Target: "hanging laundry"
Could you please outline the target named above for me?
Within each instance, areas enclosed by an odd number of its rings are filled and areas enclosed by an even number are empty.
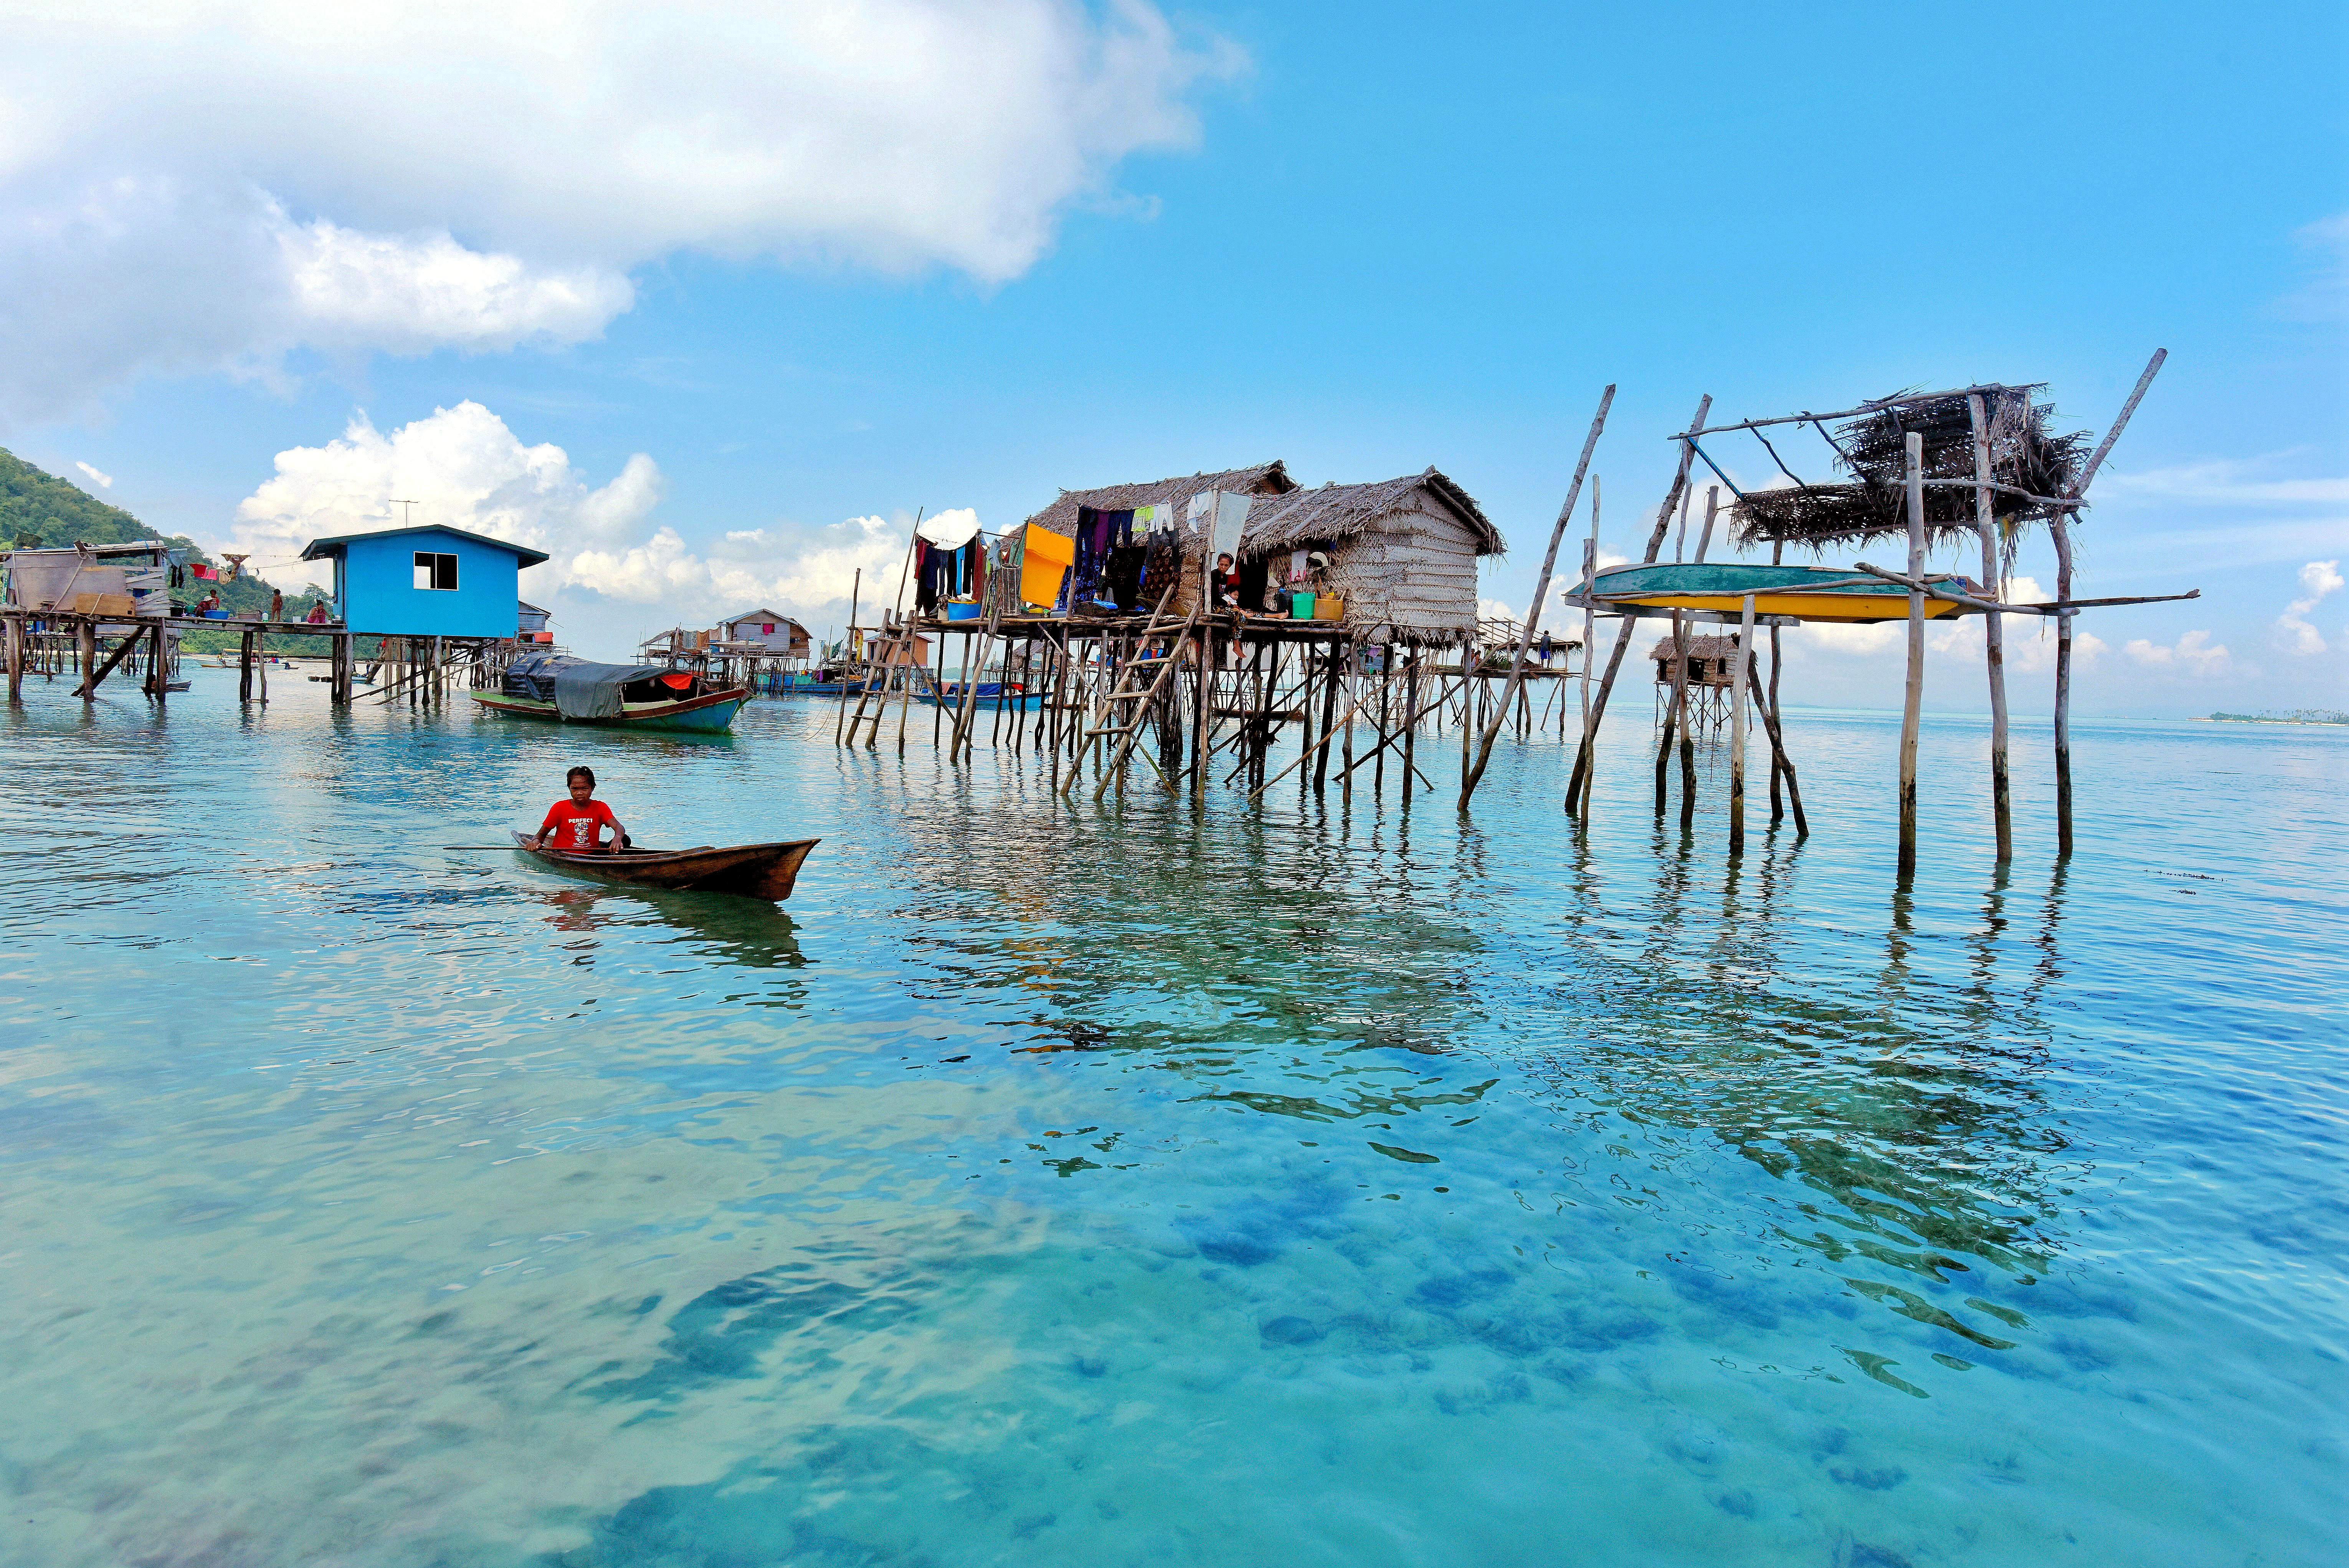
[[[1062,589],[1074,557],[1075,540],[1030,523],[1023,531],[1020,556],[1019,597],[1024,604],[1053,606],[1061,602]]]
[[[1141,582],[1148,552],[1147,545],[1127,545],[1112,546],[1104,574],[1108,593],[1119,609],[1131,612],[1139,607]]]

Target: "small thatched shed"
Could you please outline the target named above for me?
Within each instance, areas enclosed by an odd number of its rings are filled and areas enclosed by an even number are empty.
[[[1732,661],[1735,659],[1739,639],[1735,632],[1725,635],[1692,635],[1688,639],[1688,681],[1694,686],[1727,688],[1733,683]],[[1658,640],[1650,654],[1656,666],[1657,683],[1670,685],[1675,677],[1673,639],[1669,635]]]
[[[1368,641],[1449,646],[1471,639],[1476,632],[1479,561],[1505,551],[1505,540],[1470,495],[1432,466],[1419,473],[1375,483],[1335,484],[1292,492],[1251,507],[1241,540],[1242,603],[1252,605],[1267,578],[1282,579],[1295,553],[1320,551],[1328,556],[1327,586],[1346,601],[1345,624]]]

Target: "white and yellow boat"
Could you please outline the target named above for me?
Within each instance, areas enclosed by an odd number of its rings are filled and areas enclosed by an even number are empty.
[[[1898,585],[1845,568],[1723,562],[1713,563],[1634,565],[1599,570],[1588,594],[1602,606],[1739,614],[1746,595],[1754,596],[1756,615],[1853,624],[1906,619],[1909,612],[1909,593]],[[1931,588],[1979,597],[1980,590],[1971,580],[1955,574],[1933,574],[1923,578]],[[1961,613],[1964,606],[1929,596],[1922,608],[1927,618],[1937,618]]]

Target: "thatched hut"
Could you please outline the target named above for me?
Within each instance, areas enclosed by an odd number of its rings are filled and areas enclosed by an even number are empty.
[[[1241,605],[1257,610],[1289,578],[1292,565],[1318,551],[1328,558],[1318,585],[1345,600],[1345,627],[1364,640],[1451,646],[1474,639],[1477,625],[1477,563],[1504,550],[1504,538],[1465,491],[1434,468],[1381,483],[1301,488],[1278,461],[1248,468],[1062,493],[1027,522],[1067,537],[1076,533],[1081,509],[1113,513],[1144,506],[1171,505],[1184,521],[1183,565],[1171,610],[1188,615],[1200,592],[1202,536],[1190,524],[1192,498],[1219,491],[1253,497],[1237,551]]]
[[[1688,680],[1692,686],[1727,689],[1732,685],[1732,664],[1737,653],[1738,633],[1723,635],[1698,635],[1688,638]],[[1675,677],[1673,639],[1669,635],[1659,639],[1650,653],[1656,666],[1656,680],[1661,685],[1671,686]]]
[[[1294,563],[1318,551],[1328,556],[1321,585],[1345,600],[1344,624],[1364,641],[1448,646],[1473,639],[1476,632],[1479,561],[1505,551],[1505,539],[1464,490],[1432,466],[1419,473],[1370,484],[1335,484],[1294,491],[1250,508],[1239,551],[1243,605],[1257,604],[1267,587],[1286,580]]]

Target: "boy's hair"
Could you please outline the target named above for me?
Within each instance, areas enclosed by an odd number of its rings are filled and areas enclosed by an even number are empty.
[[[595,776],[591,767],[584,765],[576,765],[569,769],[565,776],[566,787],[574,781],[584,778],[592,789],[596,784]]]
[[[1218,562],[1226,562],[1230,561],[1234,558],[1231,554],[1227,552],[1219,553],[1216,558]]]

